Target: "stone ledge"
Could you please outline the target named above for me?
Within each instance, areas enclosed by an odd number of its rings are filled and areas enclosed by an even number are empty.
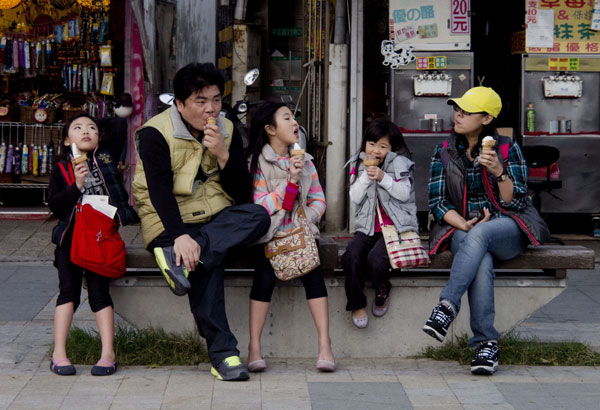
[[[350,313],[345,310],[346,297],[342,278],[325,278],[328,294],[330,329],[334,353],[337,358],[404,357],[417,355],[428,346],[440,346],[437,342],[422,332],[421,328],[438,300],[440,292],[448,279],[444,276],[394,278],[389,310],[384,317],[374,318],[370,313],[375,290],[368,286],[366,290],[370,320],[367,329],[357,329],[350,323]],[[159,276],[135,276],[114,280],[111,286],[111,293],[117,313],[138,328],[157,327],[176,332],[195,331],[195,325],[190,311],[188,297],[175,297],[168,288],[164,279]],[[317,340],[315,327],[306,302],[305,292],[299,280],[280,282],[275,288],[262,338],[263,354],[268,357],[313,358],[317,351]],[[495,326],[502,333],[509,331],[563,291],[566,286],[566,279],[546,277],[497,277],[495,290],[496,310]],[[251,277],[225,277],[225,301],[230,327],[238,340],[238,345],[243,357],[247,355],[248,335],[248,312]],[[450,329],[447,340],[454,340],[454,336],[469,333],[469,306],[465,295],[462,301],[461,313]]]

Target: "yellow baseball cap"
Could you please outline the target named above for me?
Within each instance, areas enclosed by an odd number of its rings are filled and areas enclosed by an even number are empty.
[[[463,96],[459,98],[452,98],[446,101],[450,105],[456,105],[466,112],[473,113],[485,112],[491,115],[496,119],[501,110],[502,106],[501,98],[492,88],[479,86],[472,88],[465,92]]]

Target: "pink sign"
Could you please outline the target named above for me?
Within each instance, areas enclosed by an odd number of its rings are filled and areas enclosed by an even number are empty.
[[[131,185],[133,178],[137,161],[137,157],[134,138],[135,132],[144,122],[144,89],[142,45],[140,32],[133,11],[128,1],[126,9],[126,26],[127,32],[126,37],[130,41],[128,45],[129,65],[129,76],[126,80],[125,88],[131,94],[133,102],[133,111],[131,115],[128,119],[128,131],[127,154],[126,163],[129,165],[128,172],[124,177],[124,182],[127,188],[131,193]],[[134,199],[132,193],[129,200],[133,203]]]
[[[450,30],[451,34],[463,35],[464,34],[470,34],[470,19],[469,15],[470,5],[470,0],[451,0],[451,6],[450,15],[451,19],[450,26]]]
[[[527,0],[526,9],[526,24],[537,24],[538,5],[538,1],[536,0]]]

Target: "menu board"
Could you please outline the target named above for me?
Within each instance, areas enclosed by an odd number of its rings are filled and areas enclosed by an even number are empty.
[[[527,27],[526,32],[526,53],[562,53],[575,54],[579,53],[594,54],[600,54],[600,33],[592,29],[592,23],[594,19],[594,0],[526,0],[525,4],[526,10],[525,22]],[[550,24],[546,21],[549,14],[553,15]],[[553,40],[546,44],[549,36]]]
[[[415,51],[424,50],[470,50],[471,19],[469,15],[470,7],[470,0],[389,0],[389,18],[390,40],[394,41],[396,49],[412,46]]]

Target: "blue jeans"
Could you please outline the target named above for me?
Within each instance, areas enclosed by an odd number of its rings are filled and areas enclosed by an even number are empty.
[[[440,300],[452,305],[456,316],[460,309],[462,295],[468,290],[468,296],[470,311],[470,326],[474,335],[469,341],[469,345],[473,347],[482,342],[498,339],[499,333],[494,327],[495,312],[494,297],[494,273],[493,258],[504,260],[511,259],[519,255],[524,251],[528,244],[516,222],[508,217],[499,217],[477,225],[468,232],[456,229],[451,241],[451,247],[454,257],[449,280],[440,295]]]

